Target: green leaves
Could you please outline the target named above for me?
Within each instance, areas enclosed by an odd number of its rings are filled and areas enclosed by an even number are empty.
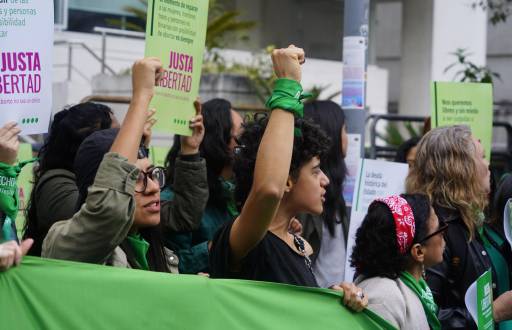
[[[467,49],[459,48],[454,52],[450,54],[454,55],[458,60],[445,68],[444,73],[446,73],[455,67],[460,68],[455,74],[453,80],[457,80],[461,82],[470,82],[493,83],[493,78],[496,78],[501,81],[501,77],[499,73],[491,71],[491,69],[485,66],[478,66],[470,61],[468,58],[473,54],[469,52],[468,53]]]
[[[209,20],[207,28],[206,41],[206,46],[208,49],[225,47],[229,40],[229,36],[238,34],[241,32],[246,32],[253,28],[256,24],[256,22],[250,21],[242,21],[238,20],[239,12],[237,11],[227,11],[217,16],[209,17]],[[242,35],[238,35],[239,39],[245,39],[246,37]]]
[[[472,3],[472,8],[476,8],[479,7],[483,9],[488,11],[489,15],[489,19],[492,24],[495,25],[502,22],[505,23],[507,19],[512,13],[512,0],[479,0]]]

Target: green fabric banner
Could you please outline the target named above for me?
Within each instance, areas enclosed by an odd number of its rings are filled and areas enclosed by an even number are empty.
[[[229,329],[277,329],[281,330],[350,329],[395,329],[369,310],[360,313],[353,313],[341,305],[339,293],[324,289],[306,288],[271,283],[236,280],[215,280],[193,275],[174,275],[63,261],[26,257],[21,265],[0,274],[0,329],[67,329]]]

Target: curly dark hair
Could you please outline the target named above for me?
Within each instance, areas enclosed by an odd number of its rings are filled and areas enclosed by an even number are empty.
[[[242,134],[237,140],[239,147],[236,149],[234,167],[235,181],[236,185],[235,196],[237,206],[241,209],[247,198],[251,189],[253,181],[256,159],[259,146],[267,125],[269,117],[268,113],[255,113],[252,119],[243,124],[244,129]],[[295,128],[301,132],[300,136],[294,138],[293,150],[291,164],[289,173],[293,179],[297,179],[302,166],[315,157],[322,157],[329,149],[331,143],[330,139],[320,127],[309,120],[299,119],[295,119]]]
[[[410,260],[410,254],[404,255],[400,254],[396,238],[396,229],[394,220],[392,214],[387,205],[381,202],[374,201],[368,208],[368,212],[363,221],[356,234],[355,245],[351,257],[351,266],[356,268],[356,273],[365,277],[386,277],[391,279],[395,279],[405,270],[407,265]],[[428,197],[422,194],[403,194],[402,196],[409,204],[413,211],[415,222],[415,236],[412,244],[418,243],[421,239],[427,235],[428,229],[427,223],[430,216],[430,203]]]

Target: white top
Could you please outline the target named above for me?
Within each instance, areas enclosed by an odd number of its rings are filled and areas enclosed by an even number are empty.
[[[369,301],[368,308],[380,316],[399,329],[410,330],[430,330],[426,316],[421,302],[415,293],[399,279],[393,280],[388,278],[378,277],[365,279],[360,275],[354,283],[361,288],[362,288]]]
[[[313,272],[319,286],[323,288],[327,288],[333,285],[339,284],[344,281],[346,250],[342,224],[337,222],[334,228],[334,237],[332,237],[325,223],[323,223],[322,236],[319,253],[313,267]]]

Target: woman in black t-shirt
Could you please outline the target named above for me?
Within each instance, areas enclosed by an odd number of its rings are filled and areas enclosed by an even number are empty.
[[[242,207],[240,216],[220,229],[212,241],[210,253],[210,276],[220,278],[235,278],[276,282],[297,285],[316,287],[317,283],[311,269],[311,263],[309,259],[312,249],[305,240],[288,232],[289,223],[297,213],[322,214],[325,188],[329,184],[329,180],[320,168],[320,156],[328,150],[330,141],[322,130],[310,122],[302,120],[301,85],[301,70],[300,65],[304,60],[304,53],[302,49],[291,46],[285,49],[273,50],[272,57],[275,72],[278,78],[273,93],[266,106],[273,110],[270,116],[256,117],[252,122],[244,126],[244,131],[238,140],[239,146],[236,153],[234,168],[236,180],[236,199]],[[345,291],[344,303],[355,310],[362,310],[368,302],[361,290],[352,284],[343,283],[332,288]]]

